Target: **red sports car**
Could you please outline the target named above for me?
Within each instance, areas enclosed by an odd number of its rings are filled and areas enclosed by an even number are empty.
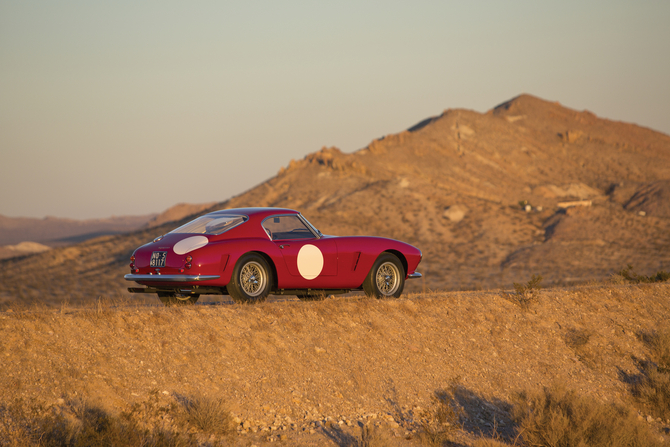
[[[367,295],[379,298],[401,296],[406,278],[421,278],[416,269],[422,258],[422,251],[409,244],[387,238],[358,236],[340,237],[324,235],[295,210],[275,208],[242,208],[217,211],[202,216],[136,249],[130,259],[131,274],[124,275],[126,280],[136,282],[147,287],[127,289],[135,293],[156,293],[164,304],[195,303],[201,294],[228,294],[237,302],[261,302],[270,294],[281,295],[295,295],[302,299],[314,299],[321,296],[363,289]]]

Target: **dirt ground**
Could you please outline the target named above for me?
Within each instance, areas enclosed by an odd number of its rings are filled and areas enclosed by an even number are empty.
[[[435,394],[452,386],[456,400],[463,409],[462,427],[452,438],[460,446],[495,437],[512,442],[516,430],[508,409],[515,393],[559,383],[593,399],[633,406],[644,419],[648,413],[634,401],[629,384],[640,374],[639,362],[650,357],[642,336],[667,326],[670,319],[670,284],[630,285],[603,283],[580,287],[542,289],[525,309],[514,302],[512,291],[451,292],[407,295],[398,300],[374,300],[361,297],[332,298],[316,302],[290,300],[269,302],[259,305],[240,305],[225,301],[212,301],[189,306],[168,308],[152,305],[102,301],[85,308],[12,308],[0,314],[0,405],[20,399],[58,407],[75,398],[85,399],[114,414],[152,399],[162,406],[200,395],[222,398],[235,419],[235,445],[353,445],[365,424],[379,427],[395,445],[418,445],[418,414],[432,406]],[[651,421],[660,436],[670,427],[670,421]]]

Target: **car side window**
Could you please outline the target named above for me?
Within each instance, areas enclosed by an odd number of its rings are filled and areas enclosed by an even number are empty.
[[[307,227],[296,215],[287,215],[285,216],[277,216],[271,217],[265,220],[262,225],[272,240],[285,240],[314,238],[314,234]]]

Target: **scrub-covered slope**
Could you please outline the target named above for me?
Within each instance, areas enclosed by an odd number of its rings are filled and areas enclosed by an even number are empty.
[[[356,153],[346,154],[335,148],[324,148],[280,169],[276,176],[248,191],[209,209],[251,206],[277,206],[298,209],[325,234],[386,236],[409,242],[424,251],[420,268],[425,280],[408,282],[407,291],[510,288],[513,282],[526,282],[534,273],[544,276],[544,284],[567,284],[602,279],[631,263],[639,273],[650,275],[659,270],[670,270],[670,136],[634,125],[602,119],[586,111],[580,112],[525,94],[482,114],[467,110],[448,110],[405,131],[378,139]],[[135,247],[179,225],[172,222],[153,229],[107,238],[0,264],[0,303],[18,299],[75,300],[123,293],[128,258]]]
[[[195,430],[201,445],[264,445],[268,439],[285,439],[285,445],[322,446],[353,445],[362,424],[377,425],[394,442],[371,445],[419,445],[421,412],[434,410],[433,397],[455,385],[453,397],[462,408],[463,429],[455,435],[462,445],[472,446],[476,437],[492,438],[495,429],[511,444],[518,427],[511,419],[510,408],[518,391],[538,391],[558,383],[597,403],[615,403],[639,412],[659,437],[670,424],[635,399],[630,385],[641,378],[641,367],[653,355],[645,341],[658,330],[667,330],[670,313],[668,284],[633,286],[607,284],[566,289],[550,289],[536,292],[527,310],[519,306],[509,294],[494,292],[454,292],[407,296],[396,300],[338,298],[317,302],[269,302],[255,306],[228,304],[164,308],[160,306],[111,306],[105,302],[82,309],[37,309],[0,313],[0,356],[3,362],[0,388],[0,440],[15,405],[55,407],[38,415],[81,413],[82,401],[92,410],[90,415],[132,413],[143,423],[185,433],[178,424],[179,409],[200,396],[221,400],[236,419],[234,442],[218,444],[200,430]]]
[[[463,110],[448,110],[401,133],[385,137],[350,155],[333,148],[325,148],[299,161],[293,161],[274,178],[244,194],[218,206],[229,207],[251,205],[292,207],[300,210],[327,234],[371,234],[393,237],[410,242],[423,250],[422,270],[428,287],[454,289],[509,287],[513,281],[527,280],[534,272],[555,283],[579,281],[605,277],[630,263],[648,273],[670,268],[670,220],[666,199],[670,193],[670,137],[638,126],[601,119],[588,112],[579,112],[524,94],[484,114]]]

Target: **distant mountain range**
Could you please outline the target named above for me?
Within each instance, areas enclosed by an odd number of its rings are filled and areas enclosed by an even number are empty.
[[[527,281],[533,273],[543,275],[545,284],[568,284],[602,279],[631,263],[641,274],[670,269],[670,136],[635,125],[602,119],[587,111],[580,112],[528,95],[521,95],[483,114],[457,108],[422,121],[407,130],[372,141],[367,147],[348,155],[335,148],[324,148],[280,169],[275,177],[240,195],[208,208],[215,209],[248,206],[278,206],[298,209],[325,234],[364,234],[391,237],[409,242],[423,250],[424,257],[419,269],[425,276],[424,282],[410,287],[437,289],[470,289],[510,287],[512,282]],[[170,224],[134,233],[99,242],[106,250],[98,253],[95,240],[86,242],[86,253],[115,260],[111,266],[118,270],[102,287],[122,290],[127,258],[137,244],[177,225]],[[22,260],[36,268],[58,258],[57,254],[48,252]],[[75,264],[85,268],[87,257],[78,257]]]
[[[16,218],[0,215],[0,245],[16,244],[27,241],[36,242],[49,246],[67,245],[103,235],[124,233],[138,229],[145,225],[152,219],[157,218],[156,214],[140,216],[124,216],[101,219],[80,220],[51,217],[46,217],[42,219],[20,217]]]
[[[0,215],[0,259],[25,255],[45,251],[52,247],[71,245],[101,236],[122,234],[137,230],[141,228],[158,226],[166,222],[177,220],[212,206],[214,202],[204,204],[178,204],[159,214],[151,214],[140,216],[124,216],[101,219],[80,220],[48,217],[42,219],[30,218],[13,218]]]

